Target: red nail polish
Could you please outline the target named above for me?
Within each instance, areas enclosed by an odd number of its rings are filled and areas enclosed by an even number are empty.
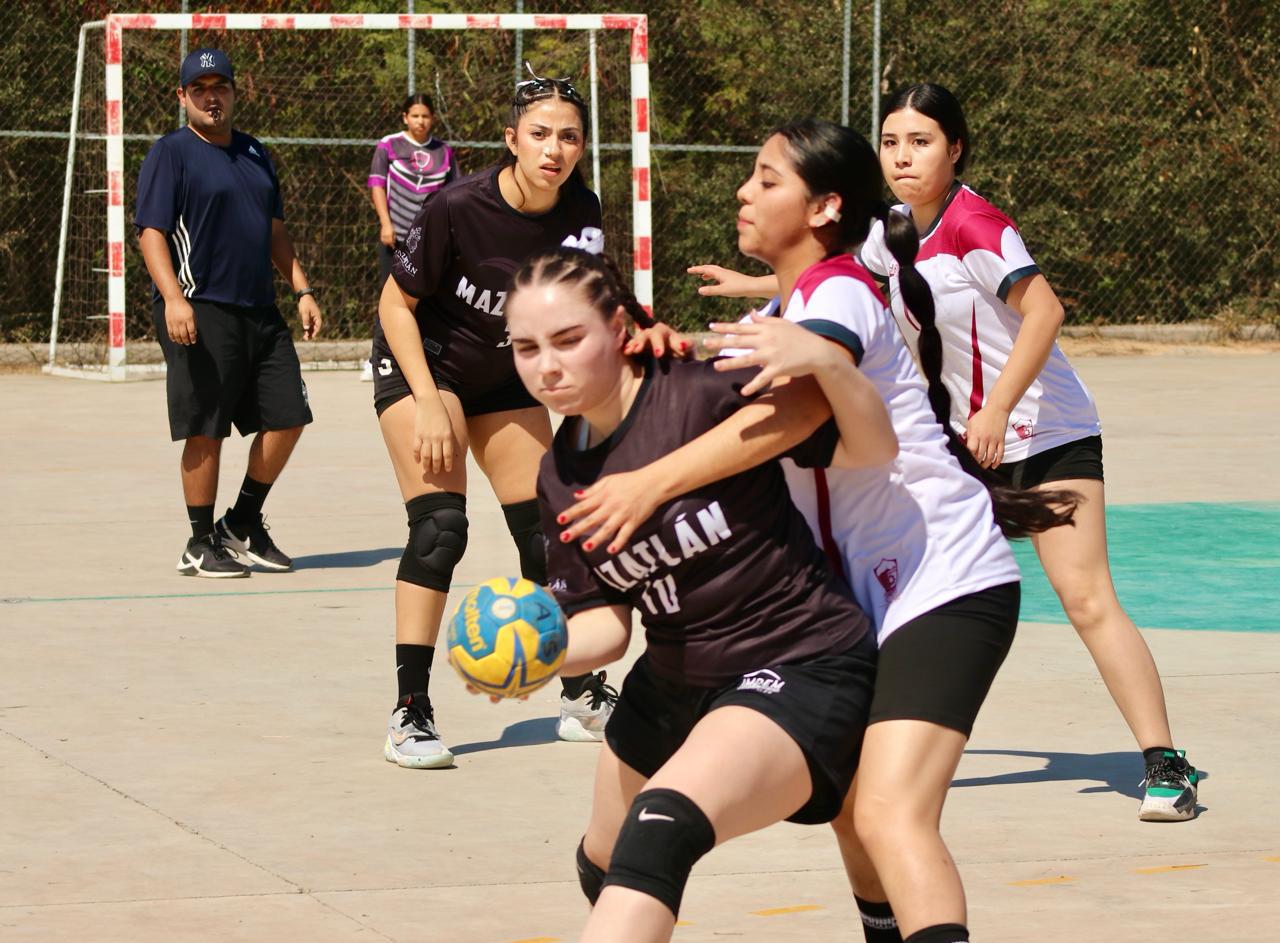
[[[566,523],[566,518],[564,515],[560,515],[557,519],[557,523],[562,524],[562,525]]]
[[[573,491],[574,497],[579,498],[583,496],[585,492],[581,490]]]
[[[688,342],[682,341],[680,345],[681,350],[687,350],[690,346]]]
[[[588,551],[592,550],[594,548],[594,544],[591,542],[586,542],[584,545],[584,549]]]
[[[561,542],[570,542],[571,538],[570,534],[564,531],[560,536]]]

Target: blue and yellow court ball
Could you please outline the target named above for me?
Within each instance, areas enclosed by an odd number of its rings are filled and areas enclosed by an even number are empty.
[[[506,698],[519,697],[537,690],[555,677],[565,658],[568,639],[565,619],[555,600],[543,588],[529,580],[497,577],[475,586],[463,599],[449,623],[447,642],[450,662],[463,680],[483,693]]]

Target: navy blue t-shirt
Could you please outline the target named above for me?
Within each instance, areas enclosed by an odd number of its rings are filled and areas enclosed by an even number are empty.
[[[233,130],[231,144],[225,148],[207,142],[187,127],[162,136],[150,149],[138,176],[136,228],[153,228],[167,233],[173,267],[185,298],[242,306],[264,306],[274,303],[271,249],[272,218],[284,219],[277,176],[264,146],[251,136]]]

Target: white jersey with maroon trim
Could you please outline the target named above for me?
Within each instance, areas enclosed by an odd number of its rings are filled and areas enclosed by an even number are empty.
[[[955,186],[930,230],[923,235],[915,266],[931,287],[943,349],[943,381],[951,396],[953,426],[962,435],[970,417],[980,409],[1007,362],[1023,318],[1005,302],[1012,285],[1039,272],[1011,219],[967,186]],[[1099,418],[1092,397],[1055,342],[1044,368],[1011,412],[1005,436],[1004,462],[1018,461],[1051,448],[1101,433]],[[914,353],[918,352],[919,324],[903,304],[897,276],[898,266],[884,240],[884,224],[876,221],[858,256],[872,274],[888,281],[893,315]],[[893,211],[909,214],[909,207],[900,203]]]
[[[792,496],[821,545],[830,553],[838,551],[857,602],[874,619],[880,644],[901,625],[960,596],[1021,579],[1019,569],[994,519],[989,495],[982,484],[963,471],[947,447],[945,435],[928,404],[926,387],[887,310],[885,300],[864,267],[843,254],[815,264],[800,277],[783,316],[851,350],[863,374],[872,381],[885,403],[899,442],[899,454],[892,463],[863,469],[804,469],[788,458],[781,461]],[[776,297],[761,312],[776,316],[779,306]]]

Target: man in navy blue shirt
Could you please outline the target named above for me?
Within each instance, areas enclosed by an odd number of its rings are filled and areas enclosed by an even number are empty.
[[[306,340],[315,336],[321,328],[321,313],[283,221],[283,208],[275,170],[262,143],[231,127],[236,97],[233,68],[225,53],[214,49],[197,49],[183,60],[177,94],[188,115],[188,125],[161,138],[150,150],[139,174],[136,219],[142,254],[155,286],[153,316],[166,361],[171,438],[185,441],[180,472],[193,534],[176,568],[186,576],[248,577],[250,564],[274,571],[290,570],[293,562],[274,545],[261,514],[264,500],[312,416],[292,337],[275,303],[272,263],[291,284]],[[256,433],[238,500],[215,525],[213,517],[222,442],[234,424],[242,435]]]

